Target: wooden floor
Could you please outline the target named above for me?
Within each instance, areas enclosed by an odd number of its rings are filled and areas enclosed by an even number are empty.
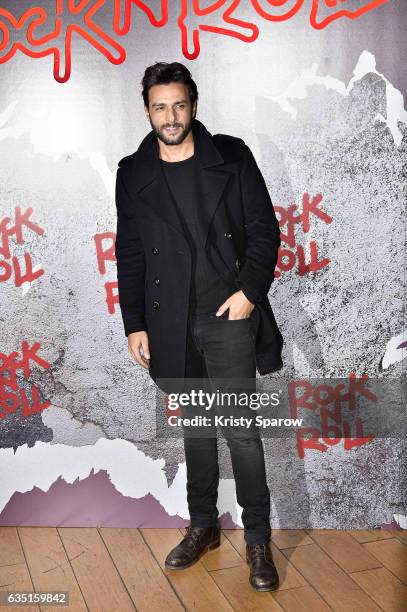
[[[330,610],[349,612],[385,610],[391,612],[406,612],[407,606],[407,532],[403,530],[337,531],[329,530],[272,530],[272,548],[281,583],[278,591],[271,593],[257,593],[249,586],[243,530],[223,530],[220,548],[205,554],[197,564],[184,571],[165,570],[163,566],[166,553],[179,542],[185,530],[165,529],[1,527],[0,532],[0,590],[47,591],[69,590],[71,604],[67,607],[0,606],[0,611],[61,610],[107,612],[135,610],[161,611],[168,610],[211,610],[215,612],[230,610],[276,610],[316,612]]]

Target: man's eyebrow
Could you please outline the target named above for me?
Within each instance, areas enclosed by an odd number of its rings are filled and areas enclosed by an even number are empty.
[[[165,103],[162,102],[152,103],[152,107],[161,106],[165,106]],[[185,103],[188,101],[185,99],[181,100],[179,100],[173,103],[176,104]]]

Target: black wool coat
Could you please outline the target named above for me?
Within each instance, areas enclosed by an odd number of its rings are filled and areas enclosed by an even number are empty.
[[[119,299],[126,337],[132,332],[144,330],[148,332],[150,353],[150,374],[151,378],[183,378],[185,374],[185,359],[191,273],[191,252],[160,164],[158,139],[152,130],[143,140],[136,152],[120,160],[116,176],[117,231],[115,245]],[[198,187],[200,195],[199,222],[201,238],[212,265],[230,286],[232,294],[240,288],[255,305],[252,316],[255,327],[255,348],[257,369],[260,376],[281,369],[283,339],[274,317],[268,294],[273,279],[280,241],[279,225],[265,182],[250,149],[242,139],[222,134],[211,135],[200,121],[193,119],[194,150],[198,163]]]

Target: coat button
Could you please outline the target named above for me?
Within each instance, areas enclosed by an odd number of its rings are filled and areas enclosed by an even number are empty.
[[[152,248],[152,252],[155,256],[156,255],[159,253],[159,249],[155,247]]]
[[[224,234],[227,239],[229,239],[233,236],[232,235],[230,231],[226,231],[228,232],[224,232],[226,233]]]
[[[239,271],[241,267],[241,265],[240,260],[238,259],[236,259],[235,264],[236,267]]]
[[[152,305],[154,309],[156,309],[160,308],[160,302],[157,300],[153,300]]]
[[[154,284],[158,286],[160,284],[160,280],[157,276],[155,279],[154,277]]]

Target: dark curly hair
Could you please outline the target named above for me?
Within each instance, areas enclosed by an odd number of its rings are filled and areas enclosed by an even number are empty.
[[[180,82],[187,86],[192,107],[198,99],[198,92],[196,83],[192,78],[191,74],[187,67],[178,62],[166,63],[168,62],[157,62],[146,69],[141,83],[142,87],[142,96],[146,107],[148,108],[149,104],[149,90],[152,86],[160,84],[167,84],[171,82]]]

